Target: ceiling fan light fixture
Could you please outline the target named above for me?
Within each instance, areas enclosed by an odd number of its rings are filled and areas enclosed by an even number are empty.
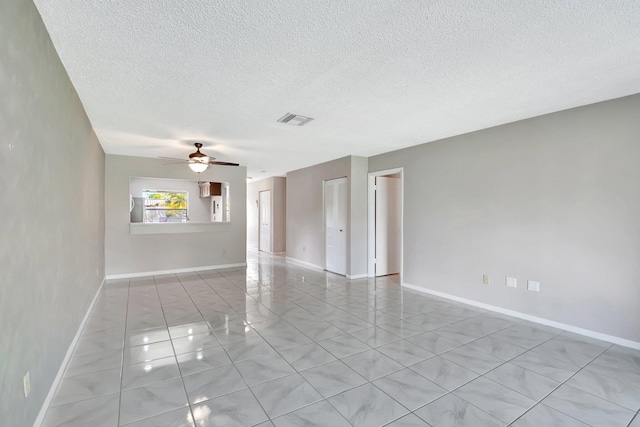
[[[195,162],[189,162],[188,165],[193,172],[199,173],[204,172],[208,167],[208,157],[206,163],[197,161]]]
[[[201,143],[194,143],[197,150],[196,152],[189,155],[189,161],[188,165],[193,172],[199,173],[203,172],[208,168],[210,160],[209,156],[200,152],[200,148],[204,145]]]
[[[169,160],[176,160],[180,163],[186,163],[193,172],[199,173],[203,172],[207,169],[209,165],[234,166],[239,166],[238,163],[225,162],[219,161],[215,161],[216,158],[200,152],[200,148],[204,145],[201,143],[197,142],[193,144],[196,147],[197,151],[188,155],[188,160],[183,160],[171,158],[162,158]]]

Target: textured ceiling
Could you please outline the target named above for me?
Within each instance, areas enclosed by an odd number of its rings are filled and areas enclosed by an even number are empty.
[[[55,45],[104,148],[107,153],[150,157],[161,156],[187,157],[193,139],[205,142],[203,151],[225,161],[241,162],[255,178],[274,175],[350,154],[368,156],[529,117],[640,92],[640,2],[636,0],[526,0],[444,0],[438,1],[390,0],[280,0],[258,1],[218,0],[100,0],[35,0]],[[288,111],[316,118],[302,128],[275,121]]]

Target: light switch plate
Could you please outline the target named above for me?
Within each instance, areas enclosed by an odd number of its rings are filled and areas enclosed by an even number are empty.
[[[527,285],[527,289],[530,291],[539,292],[540,286],[540,282],[528,280]]]
[[[517,278],[510,277],[506,277],[505,283],[507,287],[517,288]]]
[[[483,277],[483,284],[488,285],[490,284],[490,275],[486,274],[484,274]]]

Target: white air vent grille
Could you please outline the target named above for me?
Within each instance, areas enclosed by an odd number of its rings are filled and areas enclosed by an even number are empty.
[[[277,120],[279,122],[297,126],[302,126],[315,119],[309,117],[298,115],[290,113],[284,114],[284,116]]]

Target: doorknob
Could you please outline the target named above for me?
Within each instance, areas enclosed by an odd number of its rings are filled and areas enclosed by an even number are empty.
[[[341,229],[338,231],[343,232],[343,230]]]

